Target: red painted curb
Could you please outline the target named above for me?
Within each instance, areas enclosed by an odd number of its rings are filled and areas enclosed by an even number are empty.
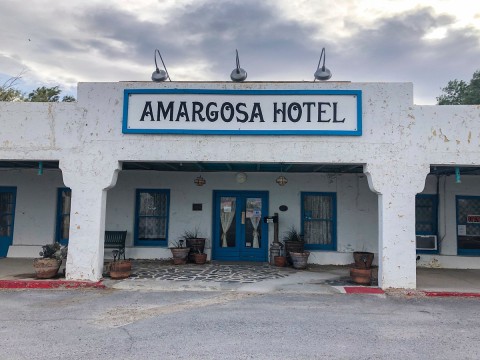
[[[479,297],[480,299],[480,293],[472,293],[452,292],[438,292],[430,291],[426,291],[424,292],[425,296],[434,297]]]
[[[344,287],[346,293],[349,294],[384,294],[384,292],[382,289],[374,287]]]
[[[91,288],[106,289],[105,285],[103,285],[101,281],[97,282],[79,281],[57,280],[0,280],[0,289],[56,289],[60,288],[65,289]]]

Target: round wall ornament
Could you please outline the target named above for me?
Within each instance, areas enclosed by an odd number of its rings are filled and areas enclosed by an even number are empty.
[[[236,176],[236,182],[242,184],[240,183],[245,183],[247,179],[247,175],[245,173],[241,172],[242,173],[237,173]]]

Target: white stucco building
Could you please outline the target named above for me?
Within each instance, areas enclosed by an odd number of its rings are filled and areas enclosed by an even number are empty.
[[[323,264],[350,264],[353,250],[375,252],[381,288],[416,288],[416,266],[433,266],[465,269],[480,268],[480,106],[418,106],[413,104],[413,86],[409,83],[359,83],[339,82],[317,83],[178,83],[119,82],[115,83],[79,83],[77,103],[0,103],[0,257],[37,257],[41,245],[57,240],[68,243],[67,278],[97,280],[101,278],[104,258],[103,238],[105,230],[127,230],[127,258],[170,258],[168,246],[186,230],[198,229],[208,240],[209,259],[267,261],[269,248],[273,240],[273,226],[262,221],[265,216],[279,213],[280,236],[293,225],[303,234],[311,253],[309,262]],[[207,182],[202,186],[193,183],[199,176]],[[276,181],[282,176],[288,181],[282,187]]]

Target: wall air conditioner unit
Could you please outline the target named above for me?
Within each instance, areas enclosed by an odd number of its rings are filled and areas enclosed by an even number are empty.
[[[437,236],[435,235],[416,235],[416,250],[436,250],[438,249]]]

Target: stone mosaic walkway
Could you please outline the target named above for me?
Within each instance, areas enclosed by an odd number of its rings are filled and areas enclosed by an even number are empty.
[[[197,281],[232,283],[253,283],[265,280],[273,279],[284,278],[297,272],[292,268],[285,268],[275,267],[265,263],[257,264],[212,264],[198,265],[194,264],[178,265],[155,261],[142,260],[133,262],[132,274],[129,279],[149,279],[160,280],[183,281]]]

